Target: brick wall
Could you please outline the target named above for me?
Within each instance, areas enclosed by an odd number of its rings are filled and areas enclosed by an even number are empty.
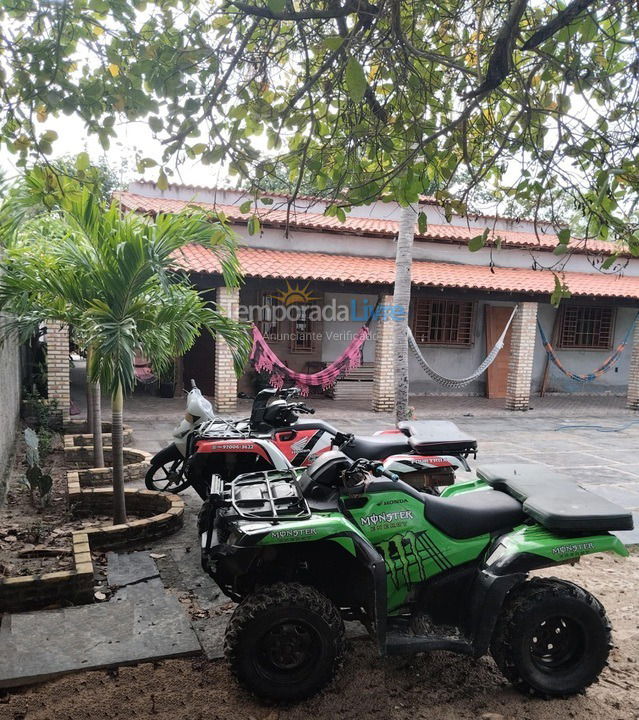
[[[627,403],[627,407],[634,410],[639,410],[639,322],[637,322],[633,331],[632,346],[632,351],[628,379]]]
[[[70,414],[69,354],[69,334],[68,327],[64,326],[57,322],[47,322],[47,373],[48,399],[57,401],[63,422],[68,422]]]
[[[507,385],[506,408],[510,410],[529,410],[534,352],[537,330],[536,324],[538,305],[533,302],[521,302],[512,324],[511,347]]]
[[[215,377],[214,400],[215,410],[222,413],[235,411],[237,407],[237,378],[234,371],[232,354],[226,342],[218,336],[215,343]],[[239,288],[219,287],[217,291],[217,303],[219,310],[234,320],[239,319]]]
[[[391,319],[378,319],[372,329],[375,334],[375,350],[372,409],[379,412],[394,411],[394,365],[395,351],[394,328],[395,322]],[[381,318],[387,316],[383,311],[383,306],[389,306],[393,304],[393,295],[384,295],[380,304],[380,312]]]

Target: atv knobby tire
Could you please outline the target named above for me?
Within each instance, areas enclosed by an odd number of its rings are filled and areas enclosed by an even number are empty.
[[[224,651],[232,671],[240,683],[260,697],[286,701],[299,700],[315,694],[331,680],[341,664],[344,653],[344,626],[340,613],[331,601],[314,588],[297,583],[278,583],[261,589],[244,599],[234,612],[225,634]]]
[[[603,606],[594,596],[575,584],[555,578],[534,578],[515,588],[507,599],[499,619],[491,644],[491,653],[503,675],[521,692],[537,694],[543,697],[560,697],[572,695],[583,691],[596,680],[606,663],[611,646],[611,628]]]

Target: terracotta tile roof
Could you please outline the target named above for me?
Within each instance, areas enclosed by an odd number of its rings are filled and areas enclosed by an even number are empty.
[[[393,219],[347,217],[344,223],[334,217],[327,217],[320,213],[300,212],[291,211],[290,228],[345,234],[370,236],[393,237],[397,234],[399,223]],[[122,191],[114,194],[124,209],[150,214],[178,212],[188,206],[194,206],[209,211],[223,212],[232,223],[247,223],[252,213],[241,213],[238,206],[197,202],[192,203],[171,198],[153,197]],[[490,234],[489,238],[493,243],[499,239],[502,246],[535,250],[553,250],[558,243],[555,234],[539,235],[532,232],[497,230]],[[424,234],[416,234],[416,239],[457,244],[467,244],[469,240],[482,232],[484,227],[472,227],[430,224]],[[270,227],[286,227],[287,211],[265,207],[257,210],[261,223]],[[586,247],[583,241],[575,241],[571,246],[577,252],[585,251],[611,254],[615,248],[614,244],[589,240]]]
[[[379,285],[392,285],[394,281],[394,263],[393,259],[246,248],[240,248],[237,253],[245,276],[282,279],[318,280]],[[472,289],[503,292],[550,294],[554,287],[554,278],[551,272],[521,268],[504,268],[421,261],[415,260],[412,269],[413,285],[424,287]],[[639,277],[627,277],[616,275],[576,273],[565,273],[564,279],[573,296],[639,299]],[[181,267],[194,273],[220,274],[219,262],[211,251],[201,246],[191,245],[184,249],[178,261]]]

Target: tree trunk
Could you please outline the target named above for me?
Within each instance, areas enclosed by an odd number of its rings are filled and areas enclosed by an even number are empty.
[[[103,439],[102,432],[101,397],[100,383],[90,383],[88,379],[89,366],[91,355],[91,348],[87,352],[87,377],[88,397],[87,416],[89,431],[93,436],[93,459],[94,467],[104,467]]]
[[[86,407],[87,434],[93,434],[93,398],[91,390],[91,384],[89,383],[88,376],[85,385]]]
[[[395,335],[395,413],[397,422],[411,418],[408,404],[409,398],[408,339],[408,320],[411,292],[411,276],[412,252],[417,211],[409,205],[401,210],[396,255],[396,267],[394,291]]]
[[[123,467],[123,392],[120,385],[112,398],[112,461],[113,483],[113,502],[114,524],[126,523],[126,514]]]
[[[93,439],[93,455],[94,467],[104,467],[103,439],[102,430],[101,397],[100,383],[91,383],[90,387],[91,401],[91,424]]]

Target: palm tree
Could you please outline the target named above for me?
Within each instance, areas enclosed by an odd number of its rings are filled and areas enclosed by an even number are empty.
[[[397,422],[408,419],[410,415],[408,403],[409,399],[408,335],[408,318],[411,294],[411,273],[413,244],[417,212],[413,206],[409,204],[402,208],[400,218],[396,252],[395,281],[393,301],[396,309],[401,307],[404,311],[399,315],[400,319],[395,324],[395,343],[396,347],[395,368],[395,413]]]
[[[112,453],[115,524],[126,522],[123,470],[122,420],[124,397],[134,386],[134,357],[138,351],[150,358],[155,371],[162,372],[174,358],[189,349],[202,329],[223,337],[232,350],[237,373],[243,368],[250,346],[249,336],[244,327],[226,317],[210,306],[185,276],[176,271],[176,252],[192,242],[213,249],[219,257],[226,285],[237,285],[240,278],[233,236],[225,225],[200,212],[157,216],[153,221],[132,213],[122,214],[114,203],[106,209],[94,194],[85,189],[61,199],[57,208],[65,229],[64,237],[45,248],[44,235],[32,243],[18,243],[8,248],[3,263],[7,271],[0,278],[0,308],[12,312],[15,318],[8,323],[9,329],[22,329],[47,320],[56,320],[70,324],[88,349],[88,379],[110,393],[112,409]]]

